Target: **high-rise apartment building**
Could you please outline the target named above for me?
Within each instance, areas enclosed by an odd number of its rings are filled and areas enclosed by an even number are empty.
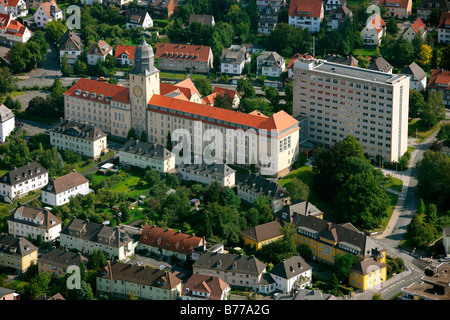
[[[298,59],[294,64],[294,97],[293,114],[295,118],[308,117],[308,140],[327,148],[340,141],[349,135],[353,135],[362,145],[369,156],[375,159],[381,159],[385,162],[396,162],[407,150],[409,93],[409,78],[403,75],[390,74],[366,69],[328,62],[324,60],[310,60]]]

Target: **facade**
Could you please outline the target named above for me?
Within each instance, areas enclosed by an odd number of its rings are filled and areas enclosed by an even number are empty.
[[[236,75],[241,75],[243,71],[245,64],[250,62],[251,60],[250,54],[244,46],[242,46],[238,49],[231,48],[222,50],[221,59],[221,64],[220,68],[222,73]]]
[[[105,61],[108,55],[113,56],[113,47],[112,47],[103,40],[99,40],[98,42],[91,44],[89,49],[87,53],[87,64],[93,66],[91,65],[96,65],[98,60],[101,59],[99,60]]]
[[[258,33],[265,34],[270,34],[275,28],[277,24],[278,20],[279,9],[276,8],[269,4],[268,5],[260,10],[259,11],[258,29]]]
[[[379,0],[383,6],[385,6],[387,10],[386,15],[388,17],[394,17],[398,19],[406,19],[411,15],[412,11],[412,0]]]
[[[444,250],[448,258],[450,255],[450,227],[447,227],[443,229],[443,242]]]
[[[56,147],[60,150],[71,150],[78,154],[88,158],[98,159],[107,148],[107,135],[102,131],[94,126],[80,123],[69,120],[62,120],[54,126],[50,131],[50,141],[51,145]]]
[[[170,272],[166,271],[123,263],[115,261],[108,261],[107,265],[96,278],[96,283],[97,293],[110,295],[121,298],[125,298],[128,294],[132,293],[136,298],[147,300],[176,300],[181,298],[182,280],[178,278]]]
[[[450,12],[443,12],[441,16],[439,24],[437,30],[438,28],[438,43],[440,43],[448,45],[450,44]]]
[[[207,15],[195,14],[191,14],[189,18],[189,24],[193,23],[194,22],[198,22],[205,25],[212,27],[216,26],[215,25],[214,15]]]
[[[35,11],[34,18],[34,24],[35,22],[38,27],[40,27],[44,28],[48,22],[55,20],[61,20],[61,22],[64,18],[64,12],[59,8],[55,0],[50,0],[49,2],[45,2],[41,4],[36,12]]]
[[[67,58],[70,65],[73,66],[76,60],[82,55],[83,51],[83,47],[82,42],[79,36],[71,30],[69,28],[61,38],[59,43],[60,59],[60,63],[62,63],[62,60],[65,54]]]
[[[256,198],[263,196],[267,197],[271,203],[271,207],[273,212],[277,212],[281,210],[290,203],[290,199],[288,191],[284,188],[280,186],[276,180],[272,179],[266,179],[257,174],[251,173],[250,174],[241,179],[236,182],[237,188],[237,193],[240,198],[245,202],[252,204]]]
[[[4,143],[15,127],[15,117],[13,112],[3,104],[0,104],[0,143]]]
[[[254,290],[258,288],[259,284],[266,269],[266,265],[259,260],[255,256],[247,257],[242,255],[238,255],[221,253],[215,253],[207,252],[200,256],[196,262],[192,265],[193,271],[193,275],[203,275],[210,276],[213,274],[232,286],[242,287],[246,287]]]
[[[8,233],[14,236],[29,238],[37,240],[40,237],[43,242],[51,242],[58,238],[60,234],[62,222],[47,209],[38,209],[28,206],[21,205],[12,213],[8,219]]]
[[[314,142],[327,148],[349,135],[353,135],[362,145],[370,157],[382,156],[385,162],[397,161],[407,150],[408,113],[409,91],[409,78],[403,75],[396,75],[317,60],[310,60],[302,61],[298,59],[294,65],[294,102],[293,111],[294,117],[303,116],[308,117],[308,140]]]
[[[90,255],[96,250],[103,250],[107,259],[114,259],[121,260],[133,255],[138,244],[139,230],[132,230],[130,231],[122,226],[112,228],[108,226],[91,222],[88,220],[82,220],[74,217],[64,229],[60,232],[60,247],[66,249],[76,249],[84,255]]]
[[[286,62],[284,58],[280,56],[277,52],[271,51],[263,51],[257,58],[257,75],[263,75],[273,77],[280,77],[282,73],[286,70]]]
[[[13,200],[26,196],[30,192],[41,189],[43,187],[48,183],[48,171],[43,166],[36,162],[32,162],[20,167],[9,171],[0,178],[0,195],[7,199]]]
[[[420,18],[416,18],[416,20],[405,30],[403,34],[403,38],[408,39],[406,40],[412,41],[416,35],[422,37],[425,41],[427,34],[427,28],[426,26]],[[439,41],[439,36],[438,38],[438,43]]]
[[[0,267],[11,268],[16,270],[20,274],[26,272],[30,266],[36,264],[38,257],[38,248],[26,239],[22,237],[16,237],[1,232],[0,237]]]
[[[322,0],[291,0],[289,6],[288,23],[293,26],[298,27],[302,27],[303,29],[307,29],[312,33],[318,33],[320,30],[320,25],[323,20],[324,16],[324,6]]]
[[[345,5],[341,5],[334,9],[329,12],[329,16],[327,18],[327,30],[330,31],[338,28],[343,21],[348,17],[348,18],[352,18],[353,14],[351,10],[346,6]],[[339,0],[329,0],[329,2],[339,2]]]
[[[346,0],[326,0],[325,3],[325,11],[330,12],[339,8],[343,6],[346,6]]]
[[[288,71],[288,77],[289,79],[293,79],[294,72],[294,62],[300,58],[307,60],[315,59],[314,58],[314,57],[310,55],[306,54],[305,55],[297,53],[296,53],[289,59],[287,67]]]
[[[167,19],[171,17],[174,13],[175,7],[176,9],[177,4],[176,0],[150,0],[148,4],[148,10],[151,15],[160,18]]]
[[[283,293],[289,293],[304,289],[306,286],[310,286],[312,282],[312,268],[301,256],[297,254],[288,259],[284,260],[276,266],[269,272],[272,277],[276,283],[274,289],[279,290]]]
[[[287,1],[285,0],[256,0],[257,9],[259,10],[270,4],[273,7],[279,10],[286,7],[287,5]]]
[[[197,164],[195,162],[191,163],[181,163],[176,165],[180,179],[185,180],[192,181],[196,181],[210,186],[214,182],[216,182],[223,187],[233,187],[235,184],[235,170],[231,169],[228,165],[215,163],[208,164],[204,162]]]
[[[23,0],[0,0],[0,13],[8,15],[10,15],[12,19],[15,19],[19,17],[25,17],[28,13],[27,5],[25,1]]]
[[[190,235],[182,233],[178,230],[173,230],[166,228],[161,228],[154,226],[148,225],[144,226],[140,236],[139,245],[139,249],[146,249],[152,252],[168,256],[174,255],[181,260],[187,260],[191,255],[191,251],[197,247],[205,244],[204,238],[199,237],[194,234]]]
[[[182,300],[199,300],[203,301],[208,300],[227,300],[229,293],[231,289],[229,285],[221,279],[214,276],[210,276],[194,274],[183,284],[182,296]]]
[[[410,79],[410,89],[414,89],[420,92],[421,92],[426,89],[427,85],[427,75],[423,69],[418,65],[414,62],[412,62],[412,63],[404,68],[400,73],[401,74],[409,77]]]
[[[75,266],[79,266],[84,263],[86,267],[89,259],[79,253],[70,252],[70,251],[61,249],[61,248],[52,247],[49,251],[38,258],[37,264],[39,273],[48,273],[55,277],[59,277],[68,274],[68,267]]]
[[[141,28],[145,29],[153,27],[153,21],[147,11],[143,10],[135,10],[129,11],[127,10],[125,14],[126,21],[125,21],[127,30],[128,29],[133,28]]]
[[[367,22],[364,28],[361,32],[362,37],[365,45],[374,46],[380,46],[382,37],[386,35],[386,25],[384,21],[379,14],[375,14],[372,19]]]
[[[157,170],[160,174],[173,172],[175,169],[175,155],[163,146],[155,144],[143,142],[138,140],[128,140],[119,151],[119,160],[122,165],[136,166],[142,168],[148,168]]]
[[[121,65],[124,66],[132,66],[134,63],[134,53],[137,47],[133,46],[121,45],[117,45],[116,48],[115,55],[114,55],[116,63]]]
[[[408,286],[401,289],[402,294],[401,299],[404,300],[416,300],[414,301],[422,300],[445,301],[450,300],[450,292],[449,288],[450,284],[450,277],[448,271],[450,267],[450,263],[445,262],[435,266],[429,265],[424,271],[424,275],[421,279],[421,283],[413,283]]]
[[[213,66],[213,57],[211,47],[200,45],[179,44],[163,43],[158,43],[156,50],[155,55],[159,60],[159,67],[161,70],[186,72],[186,70],[190,70],[201,73],[209,73]]]
[[[14,290],[6,288],[0,287],[0,301],[15,300],[20,300],[20,294],[16,293]]]
[[[32,37],[32,32],[20,22],[11,18],[8,14],[4,14],[0,13],[0,44],[6,46],[11,47],[18,42],[25,43]]]
[[[276,220],[264,224],[252,227],[248,229],[242,231],[241,237],[243,241],[244,245],[248,245],[253,248],[257,250],[261,249],[265,245],[269,244],[283,237],[282,229],[284,224],[280,221]]]
[[[70,198],[80,195],[83,196],[93,192],[93,190],[89,188],[89,180],[85,178],[82,174],[76,172],[72,172],[58,178],[50,179],[49,183],[43,188],[41,194],[41,198],[42,202],[51,206],[59,206],[70,202]]]
[[[449,107],[450,105],[450,72],[449,70],[437,69],[432,69],[431,74],[431,76],[428,82],[428,87],[430,90],[434,90],[438,92],[441,92],[443,97],[445,107]]]
[[[450,4],[449,0],[422,0],[418,5],[416,9],[417,11],[417,17],[418,17],[424,21],[427,22],[433,10],[439,10],[443,12],[447,12],[450,11]]]

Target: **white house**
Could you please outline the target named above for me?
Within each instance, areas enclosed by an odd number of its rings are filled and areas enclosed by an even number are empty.
[[[61,20],[61,22],[64,18],[64,12],[58,7],[57,3],[53,0],[49,1],[51,2],[46,2],[42,3],[34,15],[34,21],[37,25],[39,27],[45,27],[48,22],[50,21],[57,20]]]
[[[89,188],[89,180],[85,178],[82,174],[75,172],[70,173],[55,179],[50,179],[49,183],[42,189],[41,196],[42,202],[49,205],[54,206],[59,206],[69,202],[71,197],[79,195],[86,195],[94,191]]]
[[[410,89],[414,89],[420,92],[422,92],[427,86],[427,75],[423,69],[418,65],[414,62],[412,62],[412,63],[404,68],[400,73],[401,74],[408,76],[410,79]]]
[[[136,46],[121,45],[117,45],[116,48],[115,53],[115,57],[114,55],[116,62],[117,63],[123,66],[130,66],[134,64],[134,55],[136,48]]]
[[[426,26],[420,18],[418,18],[404,31],[403,36],[403,38],[408,39],[406,40],[412,41],[416,35],[421,36],[425,41],[427,34],[427,28]]]
[[[386,25],[384,21],[379,14],[375,14],[372,19],[367,22],[364,28],[361,32],[361,35],[364,41],[364,44],[377,46],[380,45],[382,37],[386,35]]]
[[[19,17],[25,17],[28,13],[27,5],[25,1],[23,0],[0,0],[0,13],[6,14],[11,16],[14,20],[15,19]]]
[[[135,10],[131,11],[126,11],[125,15],[126,19],[126,27],[127,29],[134,28],[143,28],[145,29],[153,27],[153,21],[150,16],[148,12],[144,10]]]
[[[161,173],[173,172],[175,169],[175,154],[174,154],[163,146],[156,144],[144,142],[137,140],[128,140],[119,151],[119,162],[124,165],[134,166],[142,168],[147,168],[154,169]]]
[[[0,178],[0,194],[4,199],[8,201],[20,198],[32,191],[38,190],[45,186],[48,182],[48,171],[43,166],[36,162],[32,162],[20,167],[9,171]]]
[[[438,43],[446,44],[446,45],[450,44],[450,12],[443,12],[441,16],[439,24],[437,29],[438,31]]]
[[[215,163],[209,164],[202,162],[202,164],[194,164],[196,163],[188,164],[182,163],[176,165],[178,170],[179,177],[184,180],[196,181],[202,183],[209,185],[214,181],[218,182],[221,186],[225,187],[227,186],[231,188],[235,185],[235,170],[231,169],[228,165],[224,164],[219,164]]]
[[[25,43],[32,37],[32,32],[20,22],[11,18],[8,14],[4,14],[0,13],[0,44],[5,45],[10,47],[14,45],[15,43],[20,42]]]
[[[274,51],[263,51],[257,58],[257,75],[263,75],[273,77],[279,77],[286,69],[286,62],[284,58]]]
[[[107,43],[103,40],[99,40],[98,42],[91,44],[89,51],[87,53],[87,64],[90,65],[95,65],[97,64],[97,60],[100,59],[104,62],[106,60],[106,56],[109,55],[113,56],[113,47],[112,47]]]
[[[0,104],[0,143],[2,143],[6,141],[6,139],[14,129],[15,127],[15,117],[13,112],[3,104]]]
[[[243,71],[245,64],[250,62],[251,58],[249,53],[245,47],[242,46],[238,48],[231,48],[222,50],[221,61],[221,72],[226,74],[241,75]]]
[[[290,293],[297,290],[303,289],[307,286],[311,284],[312,278],[312,268],[300,255],[296,255],[284,261],[275,267],[269,272],[275,282],[275,288],[282,291],[284,293]]]
[[[230,285],[218,277],[204,275],[194,274],[183,284],[182,296],[182,300],[201,300],[205,301],[210,300],[227,300],[229,293],[231,289]]]
[[[291,0],[289,8],[288,19],[288,23],[293,26],[297,27],[301,27],[304,29],[308,29],[312,33],[316,33],[320,31],[320,25],[323,20],[324,16],[324,8],[322,0]]]
[[[33,207],[20,205],[8,219],[8,230],[9,234],[26,238],[31,237],[32,239],[36,239],[40,236],[43,242],[48,242],[54,240],[60,236],[62,222],[48,210],[37,209]]]
[[[70,65],[73,65],[78,58],[82,55],[83,51],[83,47],[82,42],[79,36],[71,30],[69,28],[66,33],[61,37],[59,44],[60,44],[59,48],[60,52],[60,61],[61,63],[65,54]]]

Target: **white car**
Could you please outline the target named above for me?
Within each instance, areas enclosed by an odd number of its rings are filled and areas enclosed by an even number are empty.
[[[167,267],[164,265],[160,265],[159,267],[160,269],[164,269]]]
[[[139,261],[135,264],[138,266],[142,265],[143,262],[141,261]]]

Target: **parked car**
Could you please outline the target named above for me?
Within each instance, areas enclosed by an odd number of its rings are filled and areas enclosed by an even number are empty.
[[[142,265],[143,262],[141,261],[137,261],[139,262],[136,262],[137,267],[138,266]]]

